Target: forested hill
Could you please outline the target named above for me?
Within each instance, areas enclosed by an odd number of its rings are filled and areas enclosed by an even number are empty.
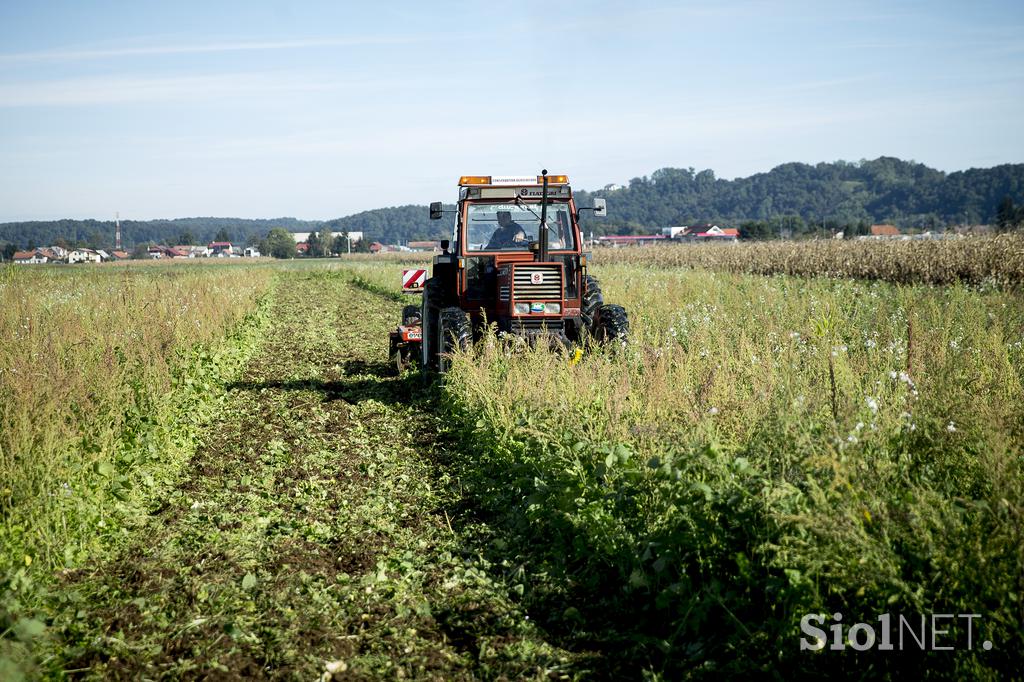
[[[994,223],[999,203],[1008,195],[1019,205],[1024,199],[1024,164],[1003,165],[985,169],[973,169],[947,174],[920,164],[885,156],[871,161],[809,164],[787,163],[768,172],[733,180],[716,179],[712,170],[664,168],[645,178],[635,178],[623,189],[576,194],[582,206],[593,196],[608,198],[609,217],[605,222],[610,229],[627,226],[647,227],[679,225],[708,221],[736,223],[746,220],[767,220],[784,216],[797,216],[807,223],[855,224],[888,222],[903,227],[926,227],[960,223]]]
[[[406,205],[402,206],[371,210],[328,221],[332,231],[362,231],[368,238],[387,244],[403,243],[410,240],[436,239],[450,237],[453,220],[447,216],[441,220],[433,221],[429,220],[429,207],[424,205]],[[442,197],[446,200],[454,198],[454,187],[453,197]],[[445,204],[446,209],[455,207]]]
[[[608,199],[609,215],[605,220],[585,216],[585,229],[596,234],[643,231],[659,227],[711,221],[730,224],[790,218],[798,224],[819,225],[825,222],[835,226],[887,222],[903,227],[937,227],[961,223],[994,223],[1000,202],[1007,196],[1018,206],[1024,203],[1024,163],[945,173],[921,164],[888,157],[868,161],[809,164],[788,163],[749,177],[732,180],[717,179],[711,170],[664,168],[647,177],[634,178],[623,188],[588,192],[576,189],[579,205],[589,206],[595,196]],[[222,228],[236,244],[267,233],[274,226],[297,232],[318,229],[325,223],[284,218],[273,220],[248,220],[224,218],[191,218],[142,222],[122,221],[125,245],[153,241],[180,242],[180,237],[191,235],[198,242],[210,241]],[[336,231],[362,231],[370,239],[387,243],[447,236],[451,220],[430,221],[426,205],[408,205],[371,210],[326,222]],[[0,224],[0,242],[12,242],[21,247],[53,243],[58,239],[107,247],[113,239],[113,222],[64,220],[49,222]],[[437,199],[454,200],[453,194]]]

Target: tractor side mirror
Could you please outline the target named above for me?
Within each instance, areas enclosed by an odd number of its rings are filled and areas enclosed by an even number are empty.
[[[442,208],[442,202],[432,202],[430,205],[430,219],[434,220],[442,218],[443,211]]]
[[[447,253],[449,249],[450,245],[450,240],[446,239],[440,240],[440,247],[443,253]]]
[[[607,211],[606,200],[603,198],[594,198],[594,217],[607,217]]]

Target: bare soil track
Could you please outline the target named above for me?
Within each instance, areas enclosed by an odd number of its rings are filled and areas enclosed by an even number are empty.
[[[68,607],[55,628],[61,635],[47,669],[77,677],[116,679],[317,679],[329,663],[336,679],[546,678],[580,674],[580,657],[548,644],[470,540],[473,530],[449,515],[460,503],[456,482],[446,472],[442,423],[430,406],[436,395],[414,373],[396,378],[386,362],[386,335],[401,305],[351,284],[342,272],[284,272],[276,286],[268,332],[176,488],[155,503],[143,533],[127,540],[112,561],[68,574],[61,588]]]

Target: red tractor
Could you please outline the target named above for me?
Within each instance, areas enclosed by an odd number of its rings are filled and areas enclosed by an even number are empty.
[[[442,253],[434,258],[431,277],[423,282],[419,347],[422,368],[445,373],[449,355],[457,348],[467,348],[486,323],[496,323],[499,332],[537,342],[583,344],[590,341],[626,343],[629,332],[628,315],[623,307],[604,303],[598,280],[587,274],[587,259],[579,226],[580,212],[590,210],[598,217],[607,214],[604,199],[595,200],[595,207],[577,208],[566,176],[542,174],[528,177],[462,176],[459,182],[459,198],[455,211],[444,211],[441,202],[430,204],[430,219],[440,219],[446,213],[454,213],[453,239],[441,241]],[[392,352],[400,366],[402,354],[401,328],[392,334]],[[403,328],[412,316],[410,311],[403,314]]]

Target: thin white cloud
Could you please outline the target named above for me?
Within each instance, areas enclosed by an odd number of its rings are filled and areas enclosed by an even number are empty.
[[[0,64],[26,62],[53,62],[145,56],[177,55],[228,52],[251,51],[291,50],[324,47],[335,47],[408,44],[420,41],[420,38],[396,36],[370,36],[366,37],[272,41],[220,42],[201,44],[162,45],[150,46],[83,49],[60,49],[4,54],[0,54]]]
[[[76,106],[169,101],[190,101],[251,96],[265,97],[271,93],[322,91],[343,87],[339,82],[322,81],[292,74],[253,74],[242,73],[158,78],[113,76],[0,84],[0,108],[40,106]]]
[[[425,86],[425,80],[413,73],[384,77],[369,75],[345,78],[287,71],[226,73],[189,76],[125,76],[117,75],[49,80],[17,81],[0,82],[0,108],[89,106],[173,101],[193,105],[254,97],[265,101],[268,97],[312,93],[344,91],[348,96],[409,92]],[[453,86],[458,82],[447,78],[431,81],[430,87]]]
[[[863,75],[840,78],[811,81],[799,82],[783,85],[773,89],[777,92],[788,92],[793,93],[844,88],[848,86],[870,82],[876,80],[877,75]]]

